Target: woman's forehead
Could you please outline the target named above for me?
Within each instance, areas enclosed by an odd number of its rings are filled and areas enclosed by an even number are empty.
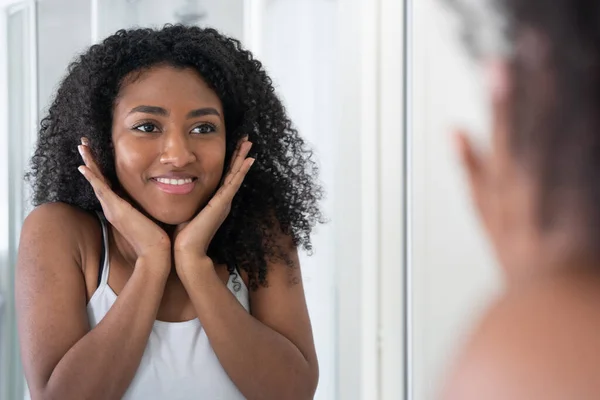
[[[120,90],[117,103],[115,109],[135,107],[141,104],[156,105],[166,108],[182,106],[186,104],[190,107],[212,107],[221,110],[221,101],[215,92],[208,85],[198,72],[191,68],[177,68],[169,66],[158,66],[136,74],[135,79],[125,80]]]

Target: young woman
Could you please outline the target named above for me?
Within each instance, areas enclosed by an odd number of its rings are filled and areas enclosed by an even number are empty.
[[[494,121],[492,150],[487,154],[477,153],[463,132],[458,135],[458,144],[475,202],[507,277],[506,290],[484,317],[461,356],[445,390],[444,398],[461,400],[600,399],[600,221],[600,3],[586,0],[497,0],[507,22],[507,37],[513,49],[510,56],[490,64],[490,82]]]
[[[162,29],[122,30],[91,48],[72,63],[42,124],[29,178],[33,182],[35,208],[24,223],[20,243],[16,283],[18,322],[23,365],[32,399],[310,399],[314,394],[318,379],[318,367],[296,249],[300,246],[310,249],[310,230],[322,219],[317,205],[322,193],[315,181],[316,167],[305,144],[291,124],[261,64],[235,40],[220,35],[216,30],[168,25]]]

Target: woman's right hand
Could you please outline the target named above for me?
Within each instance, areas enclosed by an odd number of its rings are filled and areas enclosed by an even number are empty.
[[[105,217],[110,223],[128,242],[132,247],[138,258],[151,256],[164,255],[170,258],[171,246],[169,237],[165,231],[135,208],[128,202],[116,194],[109,186],[94,159],[87,138],[81,138],[82,144],[77,147],[85,164],[78,168],[91,185],[102,207]]]

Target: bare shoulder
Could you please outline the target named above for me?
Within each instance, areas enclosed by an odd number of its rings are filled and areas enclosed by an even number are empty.
[[[86,261],[93,254],[97,256],[101,246],[101,230],[98,220],[94,215],[76,207],[65,203],[56,202],[41,205],[32,210],[25,220],[21,232],[19,251],[22,255],[56,256],[60,248],[60,253],[73,258],[83,269],[87,263]]]
[[[61,202],[55,202],[53,203],[47,203],[34,208],[25,220],[24,226],[41,227],[51,227],[55,226],[62,229],[63,227],[70,228],[77,231],[81,227],[85,228],[86,222],[93,221],[93,216],[89,213],[77,207]]]
[[[22,228],[17,261],[15,284],[15,294],[17,321],[24,370],[29,386],[35,391],[43,387],[55,366],[73,344],[89,331],[89,325],[86,308],[90,290],[86,282],[87,272],[85,266],[89,265],[93,252],[99,253],[101,233],[99,223],[93,215],[69,205],[61,203],[52,203],[37,207],[27,216]]]
[[[468,343],[450,374],[443,396],[444,400],[497,399],[520,399],[543,398],[548,400],[571,398],[600,398],[600,383],[597,378],[600,374],[600,365],[596,362],[600,357],[600,339],[597,333],[600,329],[600,276],[570,276],[553,279],[549,279],[522,290],[516,290],[500,298],[488,311],[474,331]]]

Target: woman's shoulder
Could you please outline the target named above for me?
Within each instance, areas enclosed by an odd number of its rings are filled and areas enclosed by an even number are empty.
[[[600,367],[595,360],[600,359],[600,341],[597,336],[600,326],[600,274],[593,273],[586,275],[559,276],[541,280],[532,285],[505,293],[487,311],[474,331],[458,361],[448,383],[446,399],[455,398],[469,399],[482,398],[492,399],[559,398],[586,398],[591,392],[600,399],[600,385],[596,378],[600,373]],[[490,397],[481,397],[482,393],[495,393]],[[567,375],[563,365],[570,365]]]
[[[102,252],[102,230],[99,218],[95,214],[65,203],[56,202],[41,205],[32,210],[25,220],[22,228],[19,249],[20,257],[19,270],[34,272],[42,267],[46,274],[58,274],[65,277],[66,271],[70,270],[83,277],[87,293],[88,299],[95,290]]]
[[[83,252],[91,246],[95,252],[100,246],[102,232],[98,217],[93,214],[75,206],[60,202],[42,204],[33,209],[25,219],[22,229],[20,246],[27,245],[36,245],[55,244],[65,251]],[[82,257],[86,254],[78,254]]]
[[[86,232],[98,225],[98,218],[93,214],[75,206],[66,203],[58,202],[41,204],[34,208],[27,216],[24,223],[24,227],[32,225],[37,226],[42,226],[48,229],[57,230],[66,233],[75,232],[79,234]]]

